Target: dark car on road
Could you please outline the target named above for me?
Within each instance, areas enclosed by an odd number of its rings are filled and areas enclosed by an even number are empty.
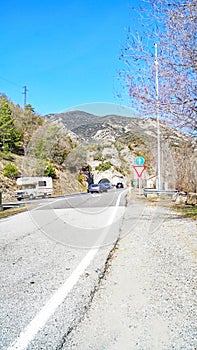
[[[104,186],[109,190],[109,189],[113,189],[113,185],[110,183],[99,183]]]
[[[116,184],[116,188],[119,189],[120,188],[124,188],[124,187],[123,183],[119,182]]]
[[[102,184],[92,184],[88,186],[88,193],[98,193],[107,192],[107,190],[106,186],[103,185],[105,184],[100,183]]]

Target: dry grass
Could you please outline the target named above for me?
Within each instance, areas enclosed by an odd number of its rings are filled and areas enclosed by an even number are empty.
[[[7,210],[1,210],[0,213],[0,219],[10,217],[8,216],[12,216],[25,211],[27,210],[26,206],[22,207],[16,208],[5,209]]]
[[[173,210],[174,208],[180,216],[181,215],[184,218],[189,218],[195,220],[197,220],[197,206],[187,205],[182,204],[180,205],[181,204],[178,205],[174,204],[173,206]]]

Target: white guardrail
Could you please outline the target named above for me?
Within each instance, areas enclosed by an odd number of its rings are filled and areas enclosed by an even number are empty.
[[[177,190],[161,190],[148,188],[144,188],[144,195],[147,199],[148,194],[152,194],[161,195],[159,194],[168,195],[172,195],[180,192]]]

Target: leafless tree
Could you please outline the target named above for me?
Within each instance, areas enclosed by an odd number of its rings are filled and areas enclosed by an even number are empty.
[[[156,99],[155,82],[156,64],[158,64],[159,98],[159,111],[161,119],[178,128],[194,136],[197,136],[197,104],[196,89],[197,67],[196,27],[197,19],[197,0],[141,0],[144,4],[137,14],[136,21],[128,30],[126,43],[123,48],[120,59],[123,63],[123,68],[119,74],[122,87],[121,97],[125,99],[124,93],[125,91],[131,106],[138,110],[143,115],[156,115]],[[158,60],[156,59],[154,47],[155,42],[158,47]]]

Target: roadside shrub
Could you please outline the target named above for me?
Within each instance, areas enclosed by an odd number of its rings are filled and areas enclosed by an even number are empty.
[[[105,171],[111,168],[112,167],[112,163],[109,161],[104,163],[98,164],[100,165],[95,168],[95,169],[99,171]]]
[[[130,151],[134,151],[134,149],[132,143],[128,143],[128,147]]]
[[[116,166],[115,165],[115,170],[125,176],[125,172],[123,168]]]
[[[47,176],[52,177],[50,178],[55,178],[56,176],[56,172],[55,168],[52,164],[48,164],[50,165],[47,165],[44,171],[44,175]]]
[[[13,158],[10,152],[8,151],[0,151],[0,159],[2,159],[6,160],[11,161]]]
[[[112,155],[110,154],[106,154],[105,157],[107,159],[112,159]]]
[[[96,161],[103,161],[104,160],[102,156],[102,152],[98,152],[94,154],[93,159]]]
[[[10,178],[12,178],[16,177],[16,176],[18,173],[19,172],[17,167],[11,163],[9,163],[4,167],[3,174],[4,176]]]
[[[121,142],[117,141],[116,140],[114,144],[118,152],[122,151],[125,147]]]
[[[91,152],[95,151],[96,147],[95,145],[89,145],[87,149],[90,153]]]
[[[82,185],[86,179],[85,180],[85,175],[83,174],[79,174],[78,176],[78,180]]]

